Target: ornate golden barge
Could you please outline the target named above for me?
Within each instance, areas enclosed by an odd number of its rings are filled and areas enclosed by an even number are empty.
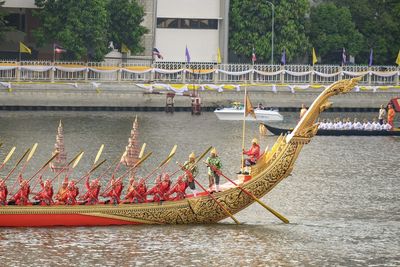
[[[160,203],[127,204],[111,205],[100,204],[94,205],[54,206],[6,206],[0,207],[0,226],[6,227],[19,226],[78,226],[144,224],[194,224],[215,223],[229,217],[228,213],[235,214],[252,204],[255,200],[237,187],[233,187],[226,190],[213,194],[214,199],[207,195],[192,197],[176,201],[167,201]],[[259,198],[266,194],[291,173],[295,162],[303,146],[310,142],[311,138],[316,135],[318,128],[316,121],[320,113],[331,105],[328,101],[329,97],[348,92],[355,86],[359,79],[355,78],[350,80],[342,80],[335,83],[320,94],[310,107],[291,134],[279,137],[271,150],[265,153],[251,169],[252,178],[239,186]],[[223,206],[218,205],[215,199]]]

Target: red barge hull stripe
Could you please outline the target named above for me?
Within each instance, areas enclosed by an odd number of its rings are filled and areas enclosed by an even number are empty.
[[[91,216],[76,214],[34,214],[13,214],[11,215],[0,215],[0,227],[39,227],[62,226],[97,226],[120,225],[136,225],[142,223],[101,217]]]

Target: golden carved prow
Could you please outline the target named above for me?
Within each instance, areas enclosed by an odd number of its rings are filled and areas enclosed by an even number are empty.
[[[287,136],[287,141],[293,140],[291,139],[295,137],[309,138],[315,135],[318,127],[315,123],[321,112],[322,112],[328,108],[333,104],[327,100],[332,96],[347,93],[352,90],[357,83],[361,80],[361,77],[356,77],[356,78],[341,80],[336,82],[323,91],[312,104],[290,135]]]

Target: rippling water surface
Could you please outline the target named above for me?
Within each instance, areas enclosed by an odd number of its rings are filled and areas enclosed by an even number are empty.
[[[0,228],[0,266],[65,266],[69,265],[90,266],[297,266],[400,266],[400,188],[399,159],[400,137],[315,137],[302,151],[292,174],[267,195],[262,200],[292,221],[286,226],[256,203],[235,216],[244,224],[238,226],[228,219],[216,225],[150,226],[54,228]],[[176,113],[172,115],[163,113],[41,112],[1,112],[0,117],[0,137],[4,144],[0,151],[2,160],[13,145],[17,146],[16,155],[20,155],[35,142],[40,143],[35,156],[27,167],[26,176],[35,172],[52,154],[58,122],[62,118],[65,128],[65,143],[70,158],[81,149],[86,152],[75,173],[79,176],[89,169],[100,145],[104,143],[105,147],[102,157],[112,161],[119,157],[127,143],[134,115],[138,115],[140,127],[140,142],[147,142],[147,150],[155,152],[143,166],[139,174],[144,175],[166,157],[174,144],[178,144],[176,160],[182,162],[192,150],[199,155],[210,145],[216,146],[223,161],[223,171],[233,178],[240,162],[241,140],[241,122],[219,122],[213,113],[208,113],[195,117],[187,113]],[[247,123],[247,141],[254,137],[260,138],[262,148],[271,147],[277,138],[273,136],[259,137],[257,124]],[[278,126],[294,126],[298,114],[286,113],[284,122]],[[15,155],[10,164],[0,172],[3,177],[16,161]],[[205,169],[202,165],[202,182],[206,184]],[[168,167],[172,172],[177,167],[171,163]],[[335,117],[341,114],[330,113],[325,116]],[[376,114],[362,114],[362,116],[371,117]]]

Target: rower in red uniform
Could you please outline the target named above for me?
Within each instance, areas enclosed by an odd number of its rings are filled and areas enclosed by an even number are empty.
[[[179,176],[176,184],[174,185],[172,189],[171,188],[167,194],[169,200],[180,200],[185,198],[186,196],[186,190],[188,186],[188,182],[184,179],[184,175],[180,175],[182,176]],[[171,198],[170,196],[174,194],[174,193],[176,194],[175,197]]]
[[[143,203],[147,201],[147,187],[144,179],[141,179],[138,185],[137,189],[138,197],[138,201],[139,203]]]
[[[161,199],[160,199],[161,201],[169,199],[167,195],[170,190],[171,182],[170,177],[168,173],[166,173],[163,175],[163,179],[160,185],[160,191],[159,189]]]
[[[123,188],[123,184],[121,179],[114,180],[114,178],[112,178],[111,183],[111,188],[107,193],[103,194],[103,197],[110,197],[110,204],[112,204],[116,205],[120,203],[120,198]]]
[[[99,180],[97,179],[92,180],[89,184],[89,177],[87,177],[85,184],[87,191],[81,198],[86,204],[91,205],[97,204],[99,202],[98,199],[99,194],[100,190],[100,187]]]
[[[2,179],[0,179],[0,205],[2,206],[7,205],[7,200],[8,190],[4,180]]]
[[[79,188],[76,186],[75,181],[70,181],[68,184],[66,192],[64,195],[65,195],[62,200],[64,200],[64,203],[68,205],[74,205],[77,203],[76,199],[79,194]]]
[[[155,185],[149,190],[147,191],[147,195],[151,195],[153,196],[153,200],[151,201],[157,202],[161,200],[161,190],[160,192],[161,179],[162,175],[160,173],[155,180]]]
[[[15,204],[18,205],[28,205],[32,203],[29,201],[30,187],[30,186],[27,180],[21,180],[20,183],[20,188],[16,194],[9,200],[11,201],[15,201]]]
[[[243,150],[243,154],[247,155],[248,157],[244,162],[244,164],[245,166],[242,167],[254,165],[258,159],[260,155],[260,147],[258,144],[258,140],[255,138],[253,138],[252,143],[252,145],[250,149],[246,151],[247,150]]]
[[[134,177],[131,177],[129,181],[128,190],[127,188],[127,193],[124,199],[125,199],[124,203],[132,203],[137,202],[137,198],[138,196],[137,191],[138,183],[136,182]]]
[[[59,202],[61,202],[62,197],[63,198],[65,199],[67,189],[68,185],[68,178],[65,178],[60,189],[58,191],[55,197],[55,199]]]
[[[44,205],[50,205],[54,203],[52,198],[54,193],[53,188],[51,181],[52,180],[46,180],[43,184],[42,178],[41,176],[39,182],[40,180],[41,191],[35,195],[34,199],[37,200],[39,200],[40,205],[46,206]]]

